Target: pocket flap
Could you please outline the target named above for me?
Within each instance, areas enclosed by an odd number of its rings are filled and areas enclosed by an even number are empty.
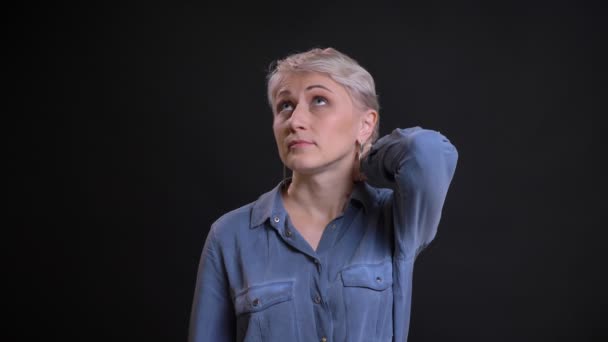
[[[341,273],[344,286],[357,287],[363,287],[380,291],[387,289],[393,283],[392,272],[392,262],[385,262],[380,264],[368,264],[351,266],[343,270]]]
[[[237,315],[256,312],[260,311],[279,303],[293,299],[293,281],[281,281],[254,285],[241,291],[235,295],[235,310]]]

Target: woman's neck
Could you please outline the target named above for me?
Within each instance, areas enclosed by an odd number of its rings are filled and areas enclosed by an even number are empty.
[[[328,221],[338,216],[343,212],[352,190],[353,186],[352,175],[345,175],[342,173],[329,173],[325,173],[312,175],[305,175],[294,173],[291,182],[283,193],[283,198],[287,209],[294,209],[308,216],[314,220],[324,221]]]

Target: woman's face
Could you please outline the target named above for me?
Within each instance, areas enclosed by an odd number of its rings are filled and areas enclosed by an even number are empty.
[[[304,174],[311,174],[333,169],[351,170],[354,158],[356,140],[365,141],[366,137],[361,140],[362,134],[369,136],[373,127],[367,127],[363,112],[355,106],[349,94],[345,88],[324,74],[314,73],[295,73],[287,75],[280,84],[273,102],[273,129],[280,157],[284,164],[293,171]]]

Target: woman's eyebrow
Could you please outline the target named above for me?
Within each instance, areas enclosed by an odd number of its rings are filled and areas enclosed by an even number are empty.
[[[333,93],[330,89],[322,85],[318,84],[314,85],[311,85],[306,88],[306,90],[309,90],[315,88],[321,88],[326,90],[332,93]]]
[[[292,93],[287,89],[283,89],[278,92],[277,93],[275,97],[276,98],[277,98],[283,95],[284,94],[290,95]]]
[[[330,89],[324,86],[319,84],[314,84],[316,85],[311,85],[305,88],[306,91],[316,88],[321,88],[326,90],[330,92],[330,93],[334,93]],[[283,95],[291,95],[291,93],[289,89],[280,89],[275,96],[275,99],[280,97]]]

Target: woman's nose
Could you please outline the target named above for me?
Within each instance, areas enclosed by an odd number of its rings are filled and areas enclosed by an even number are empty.
[[[297,105],[294,109],[289,119],[289,124],[291,129],[302,129],[306,127],[308,120],[309,113],[307,108],[303,105]]]

